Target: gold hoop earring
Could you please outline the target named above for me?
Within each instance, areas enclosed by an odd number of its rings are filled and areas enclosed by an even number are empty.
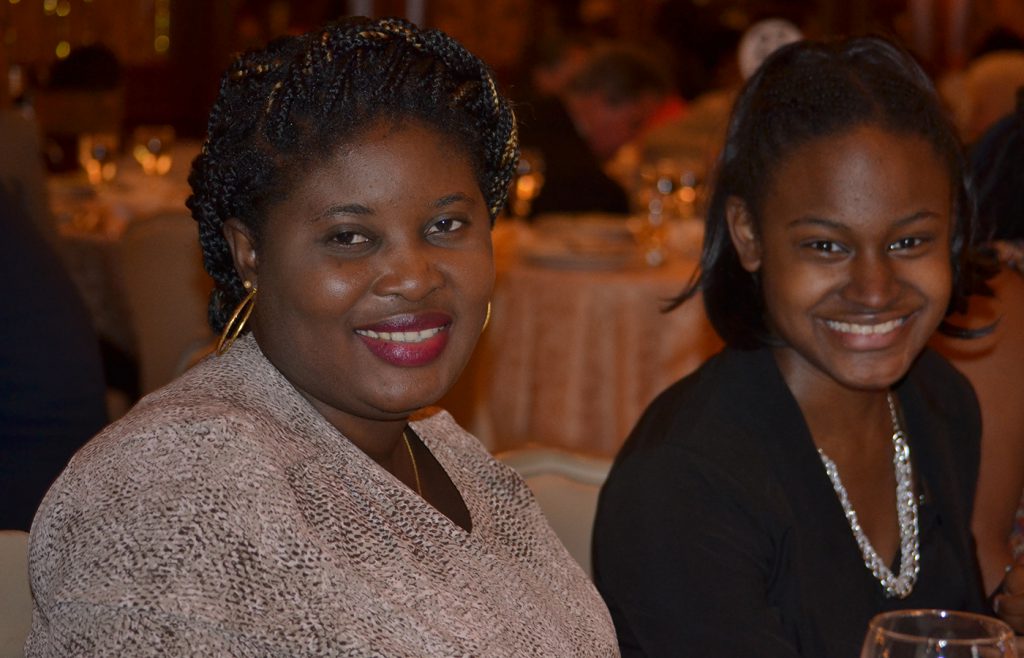
[[[491,312],[492,306],[490,300],[487,305],[486,313],[482,328],[481,329],[481,335],[485,331],[489,324],[491,317]]]
[[[249,292],[236,307],[234,311],[223,330],[216,350],[217,356],[221,355],[228,350],[242,332],[255,306],[255,300],[257,289],[249,280],[243,281],[243,287]]]

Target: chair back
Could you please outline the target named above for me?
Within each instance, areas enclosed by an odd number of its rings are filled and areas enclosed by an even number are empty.
[[[146,394],[168,383],[181,371],[182,360],[193,354],[198,346],[211,343],[212,332],[207,322],[207,308],[212,282],[203,270],[201,252],[198,241],[198,227],[186,210],[133,221],[128,224],[121,241],[121,255],[124,289],[136,340],[140,373],[140,392]]]
[[[611,467],[612,460],[545,447],[526,447],[496,454],[496,458],[509,465],[519,473],[533,492],[541,508],[558,537],[587,574],[591,574],[591,538],[596,511],[598,495]]]
[[[32,604],[28,574],[28,557],[29,533],[19,530],[0,530],[0,658],[10,658],[23,656],[25,642],[31,626]]]

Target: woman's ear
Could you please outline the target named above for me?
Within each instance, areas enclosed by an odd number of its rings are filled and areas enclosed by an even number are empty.
[[[726,218],[732,242],[737,252],[741,266],[749,272],[753,273],[760,269],[762,261],[762,248],[754,218],[746,203],[738,197],[733,196],[728,198],[726,202]]]
[[[249,280],[258,287],[258,259],[254,241],[250,228],[236,218],[231,218],[224,222],[222,230],[232,255],[235,268],[243,282]]]

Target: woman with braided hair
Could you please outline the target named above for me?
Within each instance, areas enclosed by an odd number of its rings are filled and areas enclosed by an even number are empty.
[[[28,655],[610,655],[616,651],[611,621],[596,591],[551,531],[524,483],[442,412],[424,411],[454,384],[486,322],[494,273],[489,233],[518,158],[514,117],[485,66],[447,36],[396,20],[349,19],[245,55],[225,74],[202,153],[193,164],[189,205],[197,222],[207,270],[217,283],[210,305],[210,323],[225,334],[218,352],[136,406],[82,449],[48,494],[34,522],[30,557],[35,606]]]

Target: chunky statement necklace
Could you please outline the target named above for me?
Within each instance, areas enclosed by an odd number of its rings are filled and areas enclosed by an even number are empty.
[[[914,490],[909,446],[899,420],[891,391],[886,395],[892,423],[893,462],[897,483],[897,509],[900,539],[900,574],[896,576],[879,556],[861,527],[856,513],[851,504],[834,462],[819,447],[818,452],[841,505],[855,539],[861,551],[865,565],[880,582],[887,598],[905,598],[912,592],[920,570],[919,532],[917,502]]]

